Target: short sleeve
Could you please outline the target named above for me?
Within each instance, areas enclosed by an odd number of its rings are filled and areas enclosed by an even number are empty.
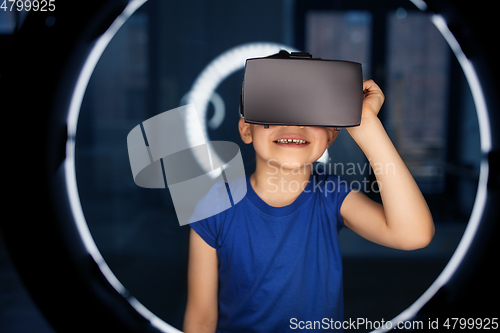
[[[352,189],[351,185],[345,180],[338,176],[334,175],[329,175],[323,178],[324,182],[324,188],[323,192],[327,207],[328,207],[332,215],[335,217],[337,230],[339,230],[343,227],[345,227],[340,211],[343,202]]]
[[[216,219],[212,217],[205,219],[195,222],[191,223],[190,226],[207,244],[216,249],[218,230],[216,223]]]
[[[195,221],[190,223],[191,228],[209,245],[214,248],[216,247],[220,226],[220,213],[226,210],[230,205],[227,193],[225,182],[217,182],[210,190],[198,203],[193,214],[190,219],[190,221]],[[225,197],[228,202],[225,202]],[[213,212],[219,212],[216,214]]]
[[[335,176],[333,176],[337,178],[339,191],[338,190],[337,199],[337,207],[336,211],[339,227],[345,227],[340,211],[342,204],[344,200],[350,192],[351,192],[352,188],[347,182],[347,181],[339,177]]]

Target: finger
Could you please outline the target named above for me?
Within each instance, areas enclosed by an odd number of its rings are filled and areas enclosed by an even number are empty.
[[[367,80],[364,80],[363,83],[363,90],[369,90],[378,89],[380,90],[379,86],[371,79]]]
[[[363,93],[364,97],[373,96],[377,96],[377,94],[380,98],[384,99],[385,97],[382,91],[378,85],[372,80],[371,79],[363,82]]]

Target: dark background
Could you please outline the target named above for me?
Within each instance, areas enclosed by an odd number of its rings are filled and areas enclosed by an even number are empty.
[[[126,135],[134,126],[155,115],[178,106],[200,72],[217,56],[235,46],[252,42],[277,42],[310,52],[315,56],[342,58],[363,62],[366,78],[373,78],[387,94],[386,104],[380,114],[389,134],[417,180],[430,206],[436,225],[436,237],[426,249],[407,253],[383,248],[365,241],[347,230],[340,234],[344,260],[345,318],[391,319],[409,306],[429,287],[444,268],[459,243],[473,207],[479,174],[480,153],[478,124],[470,91],[460,67],[453,54],[426,16],[409,1],[231,1],[198,1],[149,1],[128,20],[106,49],[93,74],[82,104],[76,140],[76,172],[82,208],[94,240],[109,267],[133,296],[160,318],[180,329],[185,303],[187,244],[188,227],[178,225],[168,189],[156,190],[139,188],[133,182],[126,149]],[[0,256],[0,328],[2,332],[54,332],[53,328],[34,303],[10,260],[10,254],[2,242]],[[498,65],[495,61],[492,9],[478,2],[474,7],[460,6],[442,11],[452,24],[449,29],[470,43],[461,45],[480,73],[498,73]],[[247,173],[252,173],[253,149],[242,144],[237,131],[239,89],[242,75],[240,70],[225,80],[217,89],[226,105],[226,117],[218,129],[209,129],[210,139],[232,141],[240,145]],[[483,259],[474,269],[474,288],[465,293],[472,303],[491,301],[491,261],[483,252],[478,252]],[[334,162],[366,162],[344,131],[329,152]],[[0,17],[1,52],[8,52],[15,28],[23,27],[24,13],[2,13]],[[489,101],[495,98],[495,81],[483,88]],[[342,175],[350,180],[373,179],[372,174]],[[313,34],[310,25],[322,14],[325,20]],[[45,22],[45,26],[57,27],[60,16]],[[434,2],[435,8],[443,7],[446,2]],[[4,71],[10,65],[5,59],[1,64]],[[328,28],[338,33],[329,37]],[[329,50],[318,45],[334,45]]]

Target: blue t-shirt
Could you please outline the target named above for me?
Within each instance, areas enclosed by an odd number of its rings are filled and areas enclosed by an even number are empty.
[[[253,190],[248,177],[246,177],[247,191],[245,198],[228,210],[190,225],[210,246],[216,249],[218,261],[219,285],[218,297],[219,313],[217,332],[296,332],[300,321],[316,321],[318,332],[332,327],[335,321],[343,322],[343,294],[341,254],[337,234],[344,225],[340,213],[341,204],[350,190],[348,183],[336,176],[327,176],[313,174],[305,189],[292,204],[284,207],[272,207],[265,203]]]

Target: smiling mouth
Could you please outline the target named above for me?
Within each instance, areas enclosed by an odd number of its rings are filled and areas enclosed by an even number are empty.
[[[308,142],[304,140],[298,139],[279,139],[274,141],[275,143],[290,144],[296,144],[300,145],[303,144],[307,144]]]

